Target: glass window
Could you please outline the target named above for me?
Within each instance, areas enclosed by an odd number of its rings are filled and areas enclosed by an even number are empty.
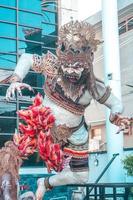
[[[5,116],[12,117],[16,117],[16,103],[10,103],[12,102],[8,103],[3,101],[4,102],[0,101],[0,116],[4,116],[5,118]],[[5,120],[6,122],[6,119]]]
[[[45,53],[50,49],[51,52],[55,54],[55,49],[57,38],[57,32],[58,28],[57,23],[57,12],[56,1],[50,2],[46,0],[34,0],[30,1],[22,0],[18,1],[19,9],[15,8],[17,0],[1,0],[3,7],[0,7],[0,21],[0,25],[1,29],[0,34],[0,75],[3,79],[3,71],[5,71],[4,76],[6,74],[11,76],[12,72],[16,65],[17,53],[19,57],[23,52],[42,55],[42,48],[44,53]],[[0,147],[7,141],[12,139],[12,134],[14,134],[15,130],[18,126],[18,117],[16,113],[17,109],[24,109],[31,105],[33,99],[35,95],[39,92],[44,96],[43,86],[45,80],[43,75],[35,73],[34,71],[30,71],[25,78],[23,82],[30,84],[34,89],[34,93],[27,90],[28,89],[22,90],[23,97],[13,101],[5,102],[5,97],[8,85],[10,84],[0,84]],[[28,159],[24,162],[23,166],[44,166],[44,163],[39,159],[37,152]],[[13,8],[4,8],[4,4],[6,6],[15,7]],[[17,24],[11,24],[10,22],[13,22]],[[18,24],[17,21],[17,15],[18,17]]]
[[[19,55],[21,55],[21,54],[26,52],[27,45],[26,42],[19,41],[18,43]]]
[[[18,0],[19,6],[20,9],[31,10],[33,12],[41,12],[41,4],[39,0],[25,1],[27,0],[20,0],[19,2]]]
[[[16,5],[16,0],[2,0],[1,3],[1,5],[11,6],[15,7]]]
[[[12,22],[15,22],[16,20],[16,10],[5,8],[0,7],[0,20],[4,20]]]
[[[3,23],[0,22],[0,28],[1,26],[0,32],[0,36],[8,37],[12,37],[15,38],[16,36],[16,25],[11,24]]]
[[[6,135],[2,134],[4,135],[0,135],[0,148],[4,146],[4,143],[10,140],[12,140],[12,137],[14,136],[10,135]]]
[[[0,105],[1,103],[0,110],[0,116],[4,116],[5,118],[5,116],[10,117],[16,117],[16,104],[14,103],[10,103],[7,105],[6,103],[6,106],[4,102],[1,102]],[[4,120],[7,121],[7,119]]]
[[[92,129],[91,137],[94,139],[101,140],[102,129],[100,128],[94,128],[96,129]]]
[[[41,45],[41,44],[33,42],[30,42],[30,40],[28,41],[23,42],[19,41],[19,50],[22,51],[22,49],[24,54],[24,52],[34,54],[35,53],[41,55],[42,50]]]
[[[31,85],[33,87],[43,87],[44,81],[44,76],[40,74],[36,73],[33,73],[32,72],[28,73],[28,74],[24,80],[25,83],[26,81],[26,83]]]
[[[39,92],[44,98],[44,90],[42,89],[36,88],[34,89],[35,93],[34,95],[38,94]],[[45,80],[44,78],[43,80]]]
[[[19,24],[30,26],[37,28],[41,28],[41,20],[42,16],[40,15],[35,14],[31,13],[23,12],[24,11],[19,11]]]
[[[19,34],[19,39],[24,40],[26,39],[29,40],[41,42],[41,29],[39,28],[31,28],[27,27],[19,26],[19,31],[18,36]]]
[[[119,26],[119,34],[124,34],[122,33],[126,32],[126,21],[124,21],[120,23]]]
[[[105,130],[105,126],[103,123],[102,125],[98,125],[94,126],[92,124],[91,132],[89,138],[89,149],[92,151],[102,151],[106,150],[106,139]]]
[[[55,24],[53,23],[57,24],[57,13],[55,13],[44,10],[43,12],[42,10],[43,18],[44,23],[45,22]]]
[[[16,53],[16,41],[14,40],[8,39],[0,38],[0,45],[1,43],[0,48],[0,52],[12,53]]]
[[[39,43],[40,46],[41,38],[41,34],[40,30],[39,32],[35,30],[34,30],[32,34],[29,34],[25,35],[25,39],[29,41],[30,42],[31,40],[31,43],[37,43],[35,44]]]
[[[43,0],[42,3],[42,9],[47,9],[51,11],[57,11],[57,5],[56,1],[53,0],[53,2],[49,2],[48,0]]]
[[[130,126],[129,130],[126,132],[124,132],[124,148],[132,148],[133,146],[132,142],[133,140],[133,123],[131,123]]]
[[[26,99],[28,100],[30,101],[25,102],[27,101],[25,101],[21,103],[19,101],[19,111],[21,109],[25,109],[31,105],[32,103],[32,99],[28,98]],[[25,96],[22,96],[22,100],[24,100],[25,98]],[[24,90],[23,89],[23,91],[24,91]]]
[[[43,37],[42,35],[42,40],[44,47],[49,47],[54,48],[58,45],[56,45],[57,41],[57,37],[56,36],[44,35]]]
[[[2,54],[0,51],[0,68],[7,69],[14,69],[16,65],[16,55],[14,55]],[[1,43],[1,38],[0,41]]]
[[[129,19],[128,20],[128,30],[129,30],[133,29],[133,17]]]
[[[57,26],[56,25],[52,25],[43,23],[42,26],[42,34],[45,35],[57,35]]]
[[[14,133],[17,126],[16,123],[16,119],[8,118],[3,118],[1,117],[5,114],[1,114],[3,115],[0,115],[0,133],[4,133],[2,134],[6,133],[10,133],[13,134]],[[8,116],[8,112],[9,112],[11,111],[6,111],[5,109],[5,111],[7,114]]]
[[[38,152],[36,152],[27,159],[29,160],[24,160],[22,167],[38,166],[42,166],[43,167],[44,166],[44,162],[40,159]]]

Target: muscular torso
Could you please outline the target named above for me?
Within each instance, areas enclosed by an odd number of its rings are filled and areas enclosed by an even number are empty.
[[[44,75],[46,80],[44,88],[45,95],[44,102],[44,106],[46,106],[50,107],[55,117],[56,121],[55,120],[56,125],[64,125],[70,128],[76,127],[77,129],[73,129],[73,130],[77,130],[78,129],[78,132],[74,131],[72,135],[72,136],[76,135],[76,140],[81,140],[80,136],[82,135],[82,139],[86,137],[87,133],[85,136],[84,134],[86,132],[83,125],[82,128],[80,125],[82,121],[85,109],[90,103],[93,95],[93,98],[99,100],[99,98],[103,96],[106,91],[106,89],[104,85],[103,86],[101,82],[96,83],[95,77],[91,78],[90,82],[87,81],[89,77],[88,74],[83,73],[85,74],[80,74],[80,79],[76,82],[70,79],[74,78],[73,77],[73,73],[78,75],[78,71],[74,72],[72,70],[68,64],[67,68],[67,72],[63,67],[62,69],[62,63],[60,63],[57,57],[49,52],[44,56],[46,57],[38,58],[41,61],[36,63],[34,58],[33,70],[34,70],[43,74]],[[83,62],[81,66],[82,69],[83,66]],[[65,71],[60,71],[60,70],[64,70]],[[88,84],[90,84],[90,88]],[[88,71],[85,72],[88,73]],[[82,63],[77,63],[80,64]]]
[[[58,74],[58,69],[62,66],[59,66],[58,58],[50,52],[48,52],[45,56],[41,57],[37,58],[39,57],[34,56],[34,63],[32,69],[43,74],[45,77],[46,82],[45,83],[45,95],[44,104],[45,106],[49,106],[52,110],[55,116],[57,125],[61,124],[65,124],[69,127],[74,127],[79,125],[83,117],[85,108],[89,105],[92,99],[92,97],[89,92],[87,82],[86,78],[85,81],[80,84],[74,85],[72,85],[70,81],[67,79],[64,80],[64,76],[62,76],[59,72]],[[102,97],[105,91],[105,87],[100,85],[102,83],[98,83],[97,88],[100,88],[98,92]],[[35,60],[39,58],[39,61]],[[94,91],[93,91],[93,93],[98,93]]]
[[[77,115],[58,105],[53,101],[48,98],[46,94],[43,102],[45,106],[49,106],[51,109],[56,119],[56,123],[57,125],[61,124],[65,124],[69,127],[74,127],[80,124],[81,121],[83,116],[81,115]],[[82,105],[88,105],[90,102],[92,98],[91,97],[89,94],[90,93],[86,90],[82,97],[81,98],[78,103]]]

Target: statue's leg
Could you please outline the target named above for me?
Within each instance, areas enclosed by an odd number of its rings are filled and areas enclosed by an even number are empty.
[[[26,192],[21,195],[18,200],[35,200],[35,196],[33,192],[29,191],[30,192]]]
[[[59,173],[48,178],[42,178],[38,179],[38,187],[36,193],[36,200],[42,200],[45,193],[47,191],[51,189],[56,186],[59,186],[71,184],[84,184],[88,182],[89,176],[88,156],[88,139],[85,144],[84,142],[83,145],[71,145],[71,144],[63,149],[64,153],[66,156],[65,162],[64,165],[65,167],[63,171]]]
[[[71,171],[70,167],[69,169],[66,169],[54,176],[51,176],[49,179],[49,184],[54,187],[55,186],[63,185],[72,184],[84,184],[88,182],[88,171],[79,172],[75,172]]]
[[[72,169],[70,168],[65,168],[63,171],[55,175],[54,175],[47,179],[43,178],[38,179],[38,188],[36,194],[36,200],[42,200],[42,199],[44,195],[47,190],[52,189],[52,187],[64,185],[71,184],[83,184],[88,182],[89,174],[88,175],[88,170],[83,170],[82,172],[82,168],[80,171],[72,171]]]

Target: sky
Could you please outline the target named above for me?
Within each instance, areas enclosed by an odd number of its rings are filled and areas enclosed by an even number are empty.
[[[100,10],[101,10],[101,0],[78,0],[78,9],[79,13],[78,16],[79,20],[83,20],[87,18]]]

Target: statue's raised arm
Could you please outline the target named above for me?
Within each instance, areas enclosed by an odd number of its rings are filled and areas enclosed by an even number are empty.
[[[130,130],[131,119],[127,117],[123,116],[122,116],[124,108],[121,100],[116,97],[117,96],[113,94],[113,92],[109,86],[105,86],[104,82],[103,82],[100,80],[96,79],[95,84],[93,84],[93,89],[91,91],[93,98],[99,102],[101,104],[103,104],[110,109],[110,116],[109,118],[110,122],[119,127],[118,134],[121,130],[124,131],[125,133]]]
[[[22,54],[20,58],[12,75],[9,82],[11,83],[8,89],[7,88],[6,96],[6,100],[10,100],[15,98],[15,91],[18,91],[18,94],[21,95],[22,95],[21,90],[25,88],[32,90],[32,87],[29,85],[22,82],[25,77],[29,71],[31,69],[36,70],[34,71],[40,72],[40,70],[42,63],[42,57],[38,55],[34,54],[33,54],[26,53]]]

